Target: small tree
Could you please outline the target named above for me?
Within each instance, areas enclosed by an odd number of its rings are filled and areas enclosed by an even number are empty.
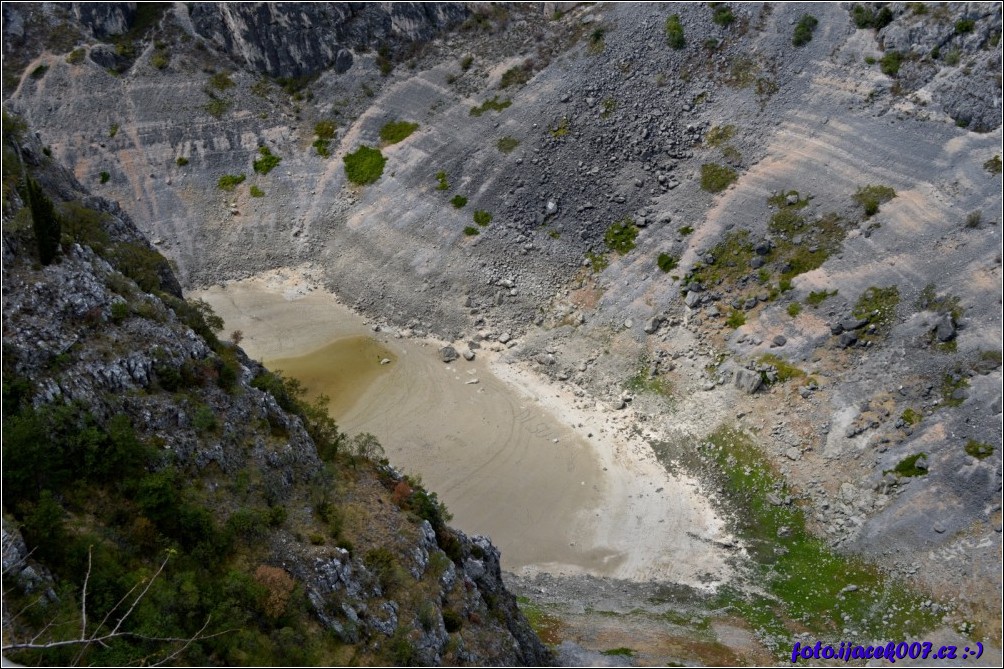
[[[42,190],[34,179],[29,179],[27,185],[27,197],[33,220],[33,227],[38,249],[40,261],[43,265],[50,265],[55,258],[59,250],[61,231],[61,224],[56,214],[52,203]]]

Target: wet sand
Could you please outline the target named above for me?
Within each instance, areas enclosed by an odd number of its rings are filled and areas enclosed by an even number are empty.
[[[571,394],[489,352],[479,351],[475,361],[457,360],[447,366],[439,360],[437,342],[406,338],[391,332],[373,332],[364,320],[321,290],[306,290],[303,276],[280,272],[194,293],[207,301],[226,322],[226,332],[239,329],[245,334],[242,345],[248,354],[301,380],[309,390],[332,396],[331,410],[341,429],[351,434],[368,431],[380,439],[392,464],[405,471],[420,475],[428,488],[437,492],[454,516],[453,525],[471,534],[489,534],[502,551],[503,568],[512,571],[544,571],[560,574],[587,573],[643,580],[669,580],[702,586],[727,574],[725,550],[713,543],[724,538],[722,525],[692,482],[669,476],[642,442],[628,439],[615,418],[594,407],[583,407]],[[382,366],[376,356],[392,360]]]

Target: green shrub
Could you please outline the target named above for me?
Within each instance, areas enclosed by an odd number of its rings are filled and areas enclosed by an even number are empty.
[[[717,147],[723,144],[729,140],[735,135],[736,128],[733,124],[722,126],[715,126],[710,129],[705,136],[704,142],[711,147]]]
[[[462,208],[467,204],[468,200],[467,198],[458,194],[453,197],[450,201],[453,207],[458,209]]]
[[[995,155],[983,164],[984,169],[991,174],[1001,174],[1004,167],[1000,155]]]
[[[181,167],[185,166],[189,164],[189,159],[186,157],[182,156],[177,158],[175,162],[177,166]]]
[[[859,188],[854,195],[853,199],[864,208],[865,215],[868,217],[878,213],[880,204],[886,203],[896,196],[895,190],[891,187],[878,185],[870,185]]]
[[[114,123],[110,126],[108,134],[109,138],[114,138],[117,134],[120,127],[118,123]]]
[[[611,225],[605,233],[604,240],[607,248],[618,253],[618,254],[623,255],[635,248],[635,240],[638,236],[639,230],[632,219],[626,218]]]
[[[312,146],[316,151],[319,156],[326,158],[331,156],[330,145],[331,141],[323,138],[316,138],[312,144]]]
[[[505,89],[511,86],[519,86],[528,82],[533,76],[532,68],[526,62],[522,65],[515,66],[505,71],[502,76],[499,85],[499,89]]]
[[[34,68],[31,72],[29,76],[34,80],[38,80],[44,77],[50,66],[43,64],[41,64]]]
[[[108,171],[101,171],[99,174],[99,180],[101,184],[105,184],[109,181],[111,176]]]
[[[549,125],[549,130],[553,137],[560,138],[569,134],[570,130],[570,122],[567,116],[563,116],[556,127],[552,128]]]
[[[499,96],[496,96],[484,102],[480,106],[472,107],[470,111],[471,116],[479,117],[488,110],[500,112],[511,106],[512,102],[511,99],[507,99],[499,100]]]
[[[852,312],[855,318],[866,320],[869,324],[879,327],[886,327],[892,324],[899,299],[898,287],[894,285],[887,288],[869,287],[859,298]]]
[[[440,171],[435,175],[438,183],[436,190],[444,191],[449,189],[448,177],[445,171]]]
[[[251,197],[259,198],[265,195],[264,191],[260,189],[257,185],[251,184],[249,191]]]
[[[443,609],[442,614],[445,630],[446,628],[447,633],[455,633],[461,631],[463,624],[463,617],[455,611],[451,609]]]
[[[461,69],[466,72],[470,69],[473,63],[474,59],[473,55],[466,55],[461,59],[460,64]]]
[[[897,76],[903,60],[902,54],[896,51],[887,51],[879,61],[881,71],[885,74],[891,77]]]
[[[994,450],[991,444],[971,439],[966,444],[965,451],[968,455],[981,460],[991,456]]]
[[[737,179],[737,173],[730,168],[711,163],[701,165],[701,188],[706,191],[712,193],[718,193],[724,190]]]
[[[514,138],[509,136],[506,136],[499,139],[496,144],[499,151],[506,154],[511,153],[519,145],[519,141]]]
[[[211,76],[209,82],[210,86],[220,91],[224,91],[235,86],[235,85],[228,72],[225,71],[216,73]]]
[[[678,234],[685,236],[692,234],[694,230],[692,226],[686,225],[688,226],[681,226],[678,230]]]
[[[216,97],[211,97],[210,101],[203,107],[213,118],[220,119],[230,107],[230,102],[225,99]]]
[[[314,132],[317,137],[321,139],[330,140],[334,138],[336,133],[336,124],[330,120],[321,120],[315,124]]]
[[[908,408],[904,410],[901,416],[901,420],[907,425],[912,426],[918,424],[922,419],[922,415],[913,409],[908,407]]]
[[[975,20],[964,18],[955,22],[955,30],[956,34],[963,35],[972,32],[975,27]]]
[[[266,175],[282,161],[281,157],[272,154],[270,150],[267,146],[260,146],[259,151],[260,157],[253,162],[253,167],[254,171],[260,174]]]
[[[793,33],[792,42],[794,46],[799,47],[804,45],[811,41],[814,31],[818,24],[818,20],[813,16],[805,14],[798,22]]]
[[[86,53],[84,48],[79,47],[74,49],[67,55],[65,60],[68,64],[75,65],[82,63],[84,59]]]
[[[605,48],[605,41],[604,39],[606,31],[605,27],[599,26],[592,31],[589,36],[588,51],[592,54],[597,54],[602,53]]]
[[[735,19],[735,17],[731,9],[725,6],[714,7],[712,21],[718,25],[723,27],[727,27],[733,23]]]
[[[657,265],[662,272],[667,273],[678,267],[679,262],[677,258],[666,253],[660,253],[657,260]]]
[[[793,302],[788,305],[787,310],[788,315],[794,318],[798,316],[802,312],[802,307],[800,303],[796,302]]]
[[[479,234],[478,228],[471,226],[466,226],[463,231],[466,236],[474,236]]]
[[[877,13],[873,6],[869,5],[859,5],[855,4],[851,11],[853,20],[857,28],[862,29],[872,28],[876,30],[880,30],[890,23],[894,18],[891,11],[888,7],[882,7]]]
[[[670,47],[677,50],[684,48],[686,43],[684,35],[684,30],[678,14],[673,14],[667,18],[665,27],[667,36],[667,41]]]
[[[492,215],[488,211],[482,210],[475,210],[473,215],[473,219],[476,224],[483,227],[488,226],[492,220]]]
[[[159,70],[165,69],[170,64],[170,56],[166,51],[158,49],[150,56],[150,64],[155,68]]]
[[[384,125],[381,129],[379,135],[381,140],[388,145],[397,143],[402,141],[412,134],[419,127],[418,123],[403,121],[392,121]]]
[[[246,180],[246,175],[242,173],[238,175],[231,175],[229,174],[221,176],[218,180],[217,185],[220,190],[231,192],[235,190],[235,188]]]
[[[728,327],[735,329],[740,327],[745,324],[746,320],[745,315],[741,310],[733,310],[725,322]]]
[[[609,266],[609,260],[605,255],[592,252],[588,252],[584,255],[589,262],[593,274],[601,272]]]
[[[61,235],[61,222],[55,211],[52,201],[48,198],[35,180],[29,178],[26,189],[28,203],[31,213],[33,225],[33,231],[41,265],[49,265],[55,258],[59,251]]]
[[[815,291],[811,292],[806,299],[806,303],[812,306],[816,307],[830,297],[838,294],[838,289],[831,292],[824,290],[821,291]]]
[[[375,182],[382,176],[385,164],[387,160],[378,149],[362,145],[355,152],[345,155],[343,159],[347,176],[352,183],[359,185],[367,185]]]

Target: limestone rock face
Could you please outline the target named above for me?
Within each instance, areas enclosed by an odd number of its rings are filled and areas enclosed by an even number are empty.
[[[192,24],[197,34],[215,43],[219,48],[255,71],[277,77],[296,77],[314,74],[333,66],[341,73],[352,66],[352,49],[384,43],[426,41],[448,26],[464,19],[469,12],[463,5],[451,3],[391,3],[369,4],[345,3],[196,3],[190,13]]]

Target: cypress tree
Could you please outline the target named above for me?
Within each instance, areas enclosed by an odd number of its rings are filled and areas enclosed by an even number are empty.
[[[55,212],[51,200],[47,197],[34,179],[29,179],[27,186],[28,202],[31,210],[33,222],[33,228],[36,239],[40,261],[44,265],[49,265],[55,258],[59,250],[61,231],[61,224]]]

